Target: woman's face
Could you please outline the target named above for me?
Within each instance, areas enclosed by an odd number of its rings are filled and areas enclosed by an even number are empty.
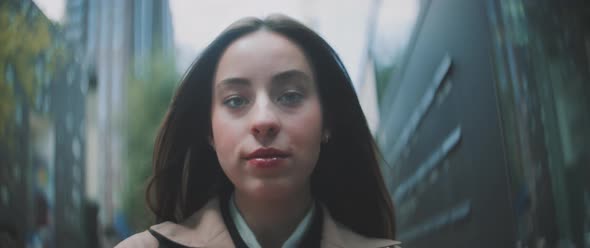
[[[303,52],[297,45],[281,35],[268,31],[258,31],[240,38],[231,44],[222,55],[214,76],[212,111],[212,142],[222,169],[239,192],[258,197],[279,197],[309,192],[310,176],[318,160],[323,129],[321,106],[314,74],[308,61]]]

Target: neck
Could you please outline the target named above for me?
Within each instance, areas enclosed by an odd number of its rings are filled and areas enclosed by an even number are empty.
[[[263,247],[281,247],[293,232],[304,217],[311,206],[312,201],[309,189],[294,194],[285,194],[285,197],[265,198],[258,198],[236,190],[235,195],[235,203],[241,214],[256,237],[259,243]]]

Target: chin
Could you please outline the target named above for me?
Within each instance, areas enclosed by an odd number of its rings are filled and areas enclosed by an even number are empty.
[[[249,189],[247,189],[248,194],[258,199],[280,199],[291,196],[296,194],[302,190],[303,186],[294,184],[290,182],[278,181],[274,181],[270,182],[264,181],[266,182],[258,182],[254,185],[250,185]]]

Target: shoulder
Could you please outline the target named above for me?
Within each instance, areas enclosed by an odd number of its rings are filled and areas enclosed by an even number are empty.
[[[158,242],[156,238],[147,231],[143,231],[145,232],[138,233],[124,240],[114,247],[117,248],[137,248],[141,247],[152,248],[157,248],[158,246]]]
[[[340,237],[344,245],[343,247],[363,247],[396,248],[400,248],[399,245],[401,242],[393,240],[368,237],[357,233],[346,227],[338,223],[337,224],[338,232],[340,233]]]
[[[141,247],[158,247],[159,241],[164,242],[171,242],[180,246],[193,247],[209,246],[219,247],[231,246],[231,239],[228,239],[229,235],[226,229],[220,212],[218,199],[211,199],[205,206],[180,223],[176,223],[169,221],[164,222],[151,226],[149,230],[133,235],[116,246],[116,248]]]

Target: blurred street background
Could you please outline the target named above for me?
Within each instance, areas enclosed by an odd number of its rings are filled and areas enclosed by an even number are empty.
[[[290,15],[317,31],[334,47],[348,69],[372,131],[383,154],[382,171],[395,206],[398,240],[404,242],[403,247],[552,247],[565,248],[590,247],[590,28],[590,0],[254,0],[250,1],[206,0],[0,0],[0,247],[111,247],[133,233],[144,230],[153,222],[144,202],[144,188],[151,171],[151,154],[156,131],[182,75],[205,46],[230,23],[245,15],[261,17],[277,12]]]

